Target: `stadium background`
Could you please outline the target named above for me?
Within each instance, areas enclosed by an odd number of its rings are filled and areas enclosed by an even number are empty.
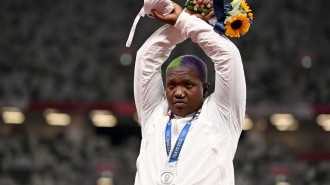
[[[144,1],[76,0],[12,0],[0,2],[0,181],[0,185],[129,185],[134,183],[135,161],[138,154],[140,142],[140,128],[136,120],[133,92],[133,74],[135,54],[137,50],[143,43],[162,23],[147,17],[140,19],[132,46],[126,49],[125,43],[133,21]],[[330,41],[329,2],[324,0],[316,1],[282,0],[270,1],[251,0],[247,1],[254,13],[254,22],[249,31],[242,39],[232,39],[241,51],[247,83],[247,113],[243,131],[234,162],[237,185],[330,185],[330,152],[329,147],[330,115],[330,82],[329,63]],[[169,59],[184,54],[194,54],[206,61],[211,70],[211,63],[202,51],[192,41],[186,41],[174,50]],[[209,79],[213,84],[214,72],[210,72]],[[175,1],[183,6],[185,1]]]

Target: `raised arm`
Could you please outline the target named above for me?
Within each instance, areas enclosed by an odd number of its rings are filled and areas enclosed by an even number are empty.
[[[228,123],[234,123],[229,125],[230,129],[236,133],[238,137],[241,131],[245,112],[246,90],[244,72],[240,54],[237,48],[229,39],[224,36],[220,35],[213,30],[213,27],[208,24],[204,21],[183,11],[178,18],[176,22],[175,27],[181,30],[181,34],[192,39],[192,41],[197,43],[212,60],[214,63],[214,67],[216,74],[214,95],[213,93],[210,98],[216,102],[220,114],[224,116]]]
[[[136,106],[139,119],[142,125],[142,132],[147,120],[150,116],[155,107],[161,103],[165,98],[164,89],[162,81],[161,70],[161,66],[166,60],[169,56],[171,52],[175,47],[179,43],[185,40],[186,37],[182,36],[179,30],[170,25],[165,25],[159,29],[144,43],[142,47],[138,50],[136,58],[134,78],[134,93]]]

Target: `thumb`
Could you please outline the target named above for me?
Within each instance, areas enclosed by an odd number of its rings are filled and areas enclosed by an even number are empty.
[[[156,19],[157,17],[157,19],[162,21],[164,18],[165,17],[161,14],[160,14],[155,10],[151,10],[151,11],[155,17]]]
[[[208,14],[202,17],[204,18],[201,18],[205,21],[207,21],[211,19],[214,15],[214,11],[213,11]]]

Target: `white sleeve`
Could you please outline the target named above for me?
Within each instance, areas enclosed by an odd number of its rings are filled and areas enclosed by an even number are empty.
[[[229,124],[230,129],[235,132],[237,137],[241,132],[245,112],[246,96],[246,87],[243,67],[239,51],[235,45],[226,37],[215,32],[212,26],[208,24],[204,21],[183,11],[176,22],[175,27],[181,30],[181,34],[191,38],[193,42],[197,43],[210,58],[214,63],[214,67],[216,74],[215,85],[215,89],[212,99],[216,100],[217,108],[222,116],[223,115]]]
[[[140,123],[142,127],[142,132],[145,125],[146,121],[150,116],[155,107],[161,103],[165,98],[164,88],[163,85],[161,71],[161,65],[166,61],[170,54],[177,44],[185,40],[185,37],[182,36],[179,30],[170,25],[165,25],[159,29],[152,35],[149,38],[137,52],[135,67],[134,78],[134,90],[135,102]]]

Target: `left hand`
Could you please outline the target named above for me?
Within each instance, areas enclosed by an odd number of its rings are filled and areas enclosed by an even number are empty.
[[[196,0],[192,1],[194,2],[196,8],[212,8],[213,6],[213,0]]]
[[[190,15],[194,15],[199,18],[205,21],[207,21],[213,17],[214,15],[214,11],[211,12],[204,16],[199,12],[192,10],[185,9],[185,12],[189,13]]]

